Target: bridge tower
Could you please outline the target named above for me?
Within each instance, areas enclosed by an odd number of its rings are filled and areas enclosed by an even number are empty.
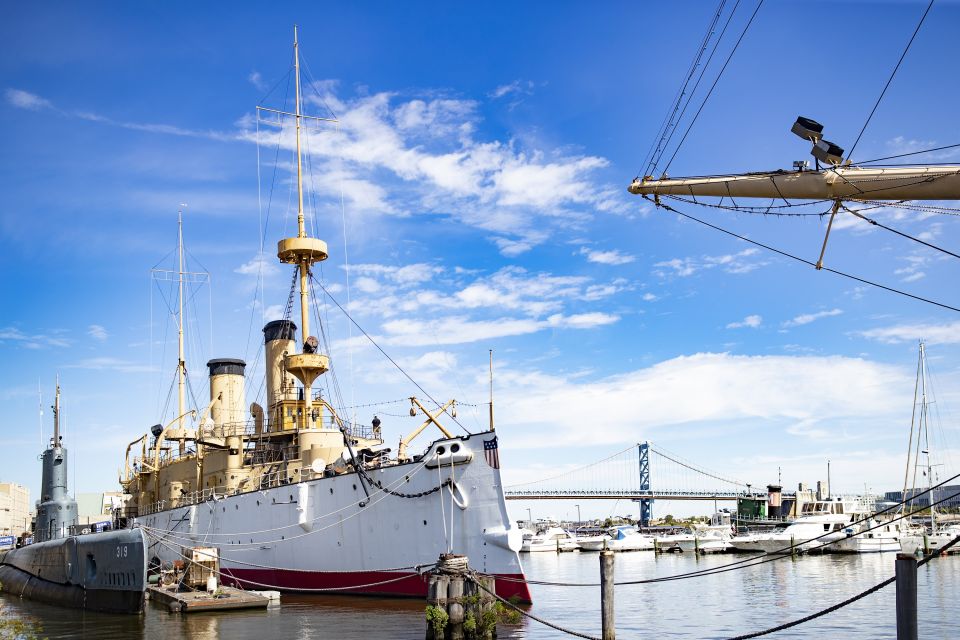
[[[638,444],[639,480],[640,484],[639,489],[642,493],[651,491],[649,457],[650,443],[646,441]],[[640,524],[643,528],[649,526],[652,518],[652,509],[654,500],[651,498],[643,498],[634,501],[639,503],[640,513]]]

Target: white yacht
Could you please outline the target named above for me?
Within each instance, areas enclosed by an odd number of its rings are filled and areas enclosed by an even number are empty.
[[[794,550],[801,552],[821,548],[824,543],[845,538],[844,530],[852,524],[865,518],[874,511],[875,497],[839,497],[813,501],[802,505],[801,516],[785,529],[779,532],[758,536],[754,539],[742,539],[737,541],[736,548],[743,551],[759,551],[767,553],[790,553]],[[828,538],[821,537],[831,533],[837,534]]]
[[[940,553],[940,549],[945,545],[960,536],[960,525],[951,525],[926,534],[926,530],[907,533],[900,538],[900,550],[905,553],[918,554]],[[948,549],[946,553],[951,554],[960,553],[960,543]]]
[[[654,546],[654,537],[639,532],[634,526],[618,526],[606,535],[589,539],[579,539],[580,548],[587,551],[600,551],[604,549],[615,551],[629,551],[652,550]]]
[[[682,552],[688,552],[711,553],[724,551],[730,547],[730,541],[733,536],[730,513],[721,511],[712,515],[710,525],[694,525],[691,534],[678,537],[676,543]]]
[[[574,551],[580,549],[576,538],[560,527],[551,527],[538,535],[524,536],[520,551],[523,552],[551,552]]]
[[[835,553],[861,553],[884,552],[896,552],[901,550],[901,539],[905,532],[902,520],[893,521],[871,518],[861,523],[847,527],[843,531],[843,536],[838,538],[836,542],[824,548],[824,552]]]

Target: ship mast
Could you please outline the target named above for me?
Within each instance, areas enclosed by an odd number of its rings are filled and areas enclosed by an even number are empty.
[[[183,325],[183,287],[184,277],[182,219],[182,206],[178,211],[178,365],[177,369],[178,383],[178,428],[182,430],[185,410],[185,380],[186,376]]]
[[[313,414],[311,386],[314,380],[329,369],[329,360],[327,356],[316,352],[318,347],[318,340],[309,334],[310,320],[309,277],[312,264],[328,259],[327,244],[321,240],[310,237],[306,234],[303,200],[303,171],[301,133],[303,118],[330,122],[330,119],[305,116],[302,112],[302,98],[300,76],[298,30],[294,25],[294,64],[296,91],[295,111],[291,114],[261,107],[257,109],[293,116],[295,121],[297,168],[298,218],[298,237],[279,240],[277,256],[281,262],[296,265],[299,271],[299,279],[302,345],[300,353],[287,354],[283,367],[302,383],[304,406],[303,419],[297,428],[311,429],[315,427],[315,418]]]

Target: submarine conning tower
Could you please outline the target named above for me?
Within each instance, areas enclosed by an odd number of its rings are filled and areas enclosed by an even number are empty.
[[[54,417],[54,434],[47,449],[41,454],[42,468],[41,498],[37,505],[35,541],[40,542],[65,537],[69,533],[69,528],[78,522],[77,503],[68,495],[68,453],[66,448],[62,446],[62,438],[59,427],[59,416],[60,410],[59,401],[60,391],[58,383],[55,403],[53,407]]]

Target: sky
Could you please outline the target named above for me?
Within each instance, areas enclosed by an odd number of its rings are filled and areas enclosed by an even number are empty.
[[[275,260],[276,241],[297,231],[291,128],[257,118],[256,106],[290,110],[293,24],[300,26],[305,112],[337,123],[311,121],[305,133],[307,225],[330,248],[314,275],[398,366],[391,363],[324,297],[320,314],[345,414],[364,424],[379,415],[389,444],[418,425],[405,398],[424,395],[404,374],[441,402],[459,400],[458,421],[471,432],[487,428],[489,357],[493,350],[495,418],[506,485],[562,474],[644,441],[756,487],[780,479],[787,489],[825,478],[828,459],[835,491],[892,491],[903,485],[919,339],[926,341],[935,394],[938,477],[954,475],[960,431],[960,313],[821,271],[661,210],[625,189],[642,169],[718,5],[714,3],[338,3],[200,5],[54,2],[10,5],[0,26],[0,269],[3,273],[0,312],[0,481],[20,482],[39,495],[39,454],[53,427],[49,407],[58,374],[76,492],[115,490],[125,447],[153,424],[174,418],[176,349],[171,282],[153,269],[174,271],[178,210],[183,210],[188,269],[192,274],[185,317],[191,394],[205,404],[207,359],[234,356],[248,361],[247,401],[262,400],[262,324],[283,314],[292,274]],[[848,150],[856,139],[927,3],[903,2],[764,2],[683,141],[672,138],[670,176],[786,169],[808,157],[809,145],[789,132],[798,114],[824,122],[826,136]],[[855,161],[960,143],[955,109],[960,93],[955,74],[943,73],[960,20],[960,3],[935,4],[856,148]],[[846,215],[838,216],[825,253],[826,266],[949,306],[960,307],[958,259]],[[677,203],[678,210],[815,262],[827,228],[824,217],[772,217]],[[955,253],[960,241],[957,215],[880,207],[866,213],[880,223]],[[757,5],[743,1],[734,15],[677,131],[684,132]],[[512,515],[571,517],[573,504],[509,502]],[[584,518],[637,512],[633,503],[580,502]],[[655,513],[708,513],[714,505],[657,503]],[[925,162],[960,162],[955,149],[915,157]]]

